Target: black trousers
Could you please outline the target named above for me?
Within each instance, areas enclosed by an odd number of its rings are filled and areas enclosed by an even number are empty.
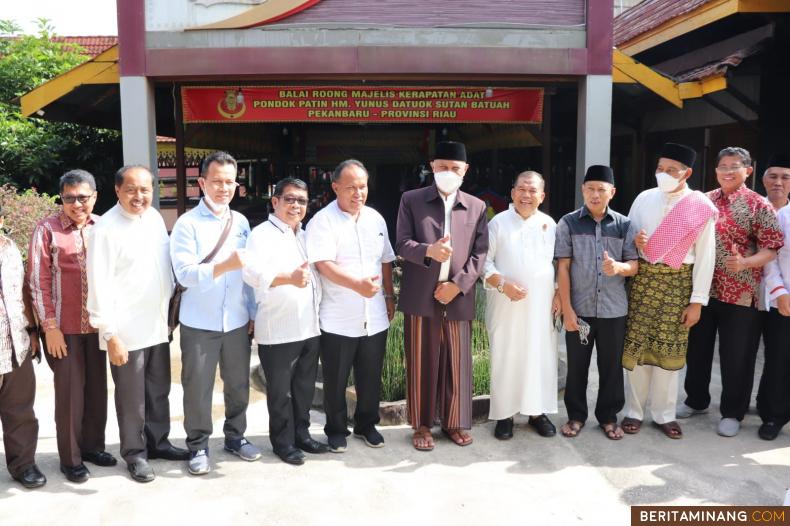
[[[309,440],[310,410],[315,388],[319,350],[320,337],[316,336],[301,341],[272,345],[258,345],[258,353],[266,380],[267,400],[270,440],[275,454],[284,454],[298,442]]]
[[[684,403],[689,407],[700,410],[707,408],[711,400],[709,389],[716,336],[717,332],[719,337],[719,353],[722,382],[722,392],[720,404],[721,417],[742,420],[749,406],[753,384],[755,356],[758,350],[760,331],[760,312],[755,308],[730,304],[711,298],[707,306],[702,307],[700,320],[690,331],[687,358],[687,370],[684,386],[687,397]]]
[[[594,344],[597,352],[597,364],[599,376],[599,386],[594,414],[600,425],[617,422],[617,413],[622,410],[625,402],[622,362],[626,321],[626,316],[614,318],[605,318],[585,317],[581,318],[591,326],[586,345],[581,344],[578,332],[566,332],[566,341],[568,368],[567,379],[564,398],[569,420],[586,421],[588,415],[587,396],[588,373]]]
[[[757,410],[763,422],[773,422],[783,426],[790,421],[790,318],[780,314],[776,308],[772,308],[769,312],[760,314],[763,319],[763,336],[765,356],[764,365],[757,396]]]
[[[347,407],[345,393],[350,373],[353,367],[357,402],[354,418],[354,431],[364,434],[379,422],[379,409],[381,382],[381,375],[388,331],[384,330],[376,334],[362,337],[347,337],[322,331],[320,353],[324,386],[324,406],[326,417],[325,433],[328,437],[340,435],[347,436],[349,432],[347,426]]]
[[[147,451],[154,450],[162,451],[168,449],[171,445],[168,439],[170,428],[170,418],[169,395],[171,384],[169,343],[162,343],[157,345],[129,352],[128,362],[121,366],[110,365],[110,370],[115,386],[115,403],[119,429],[121,455],[129,465],[139,459],[147,459]]]

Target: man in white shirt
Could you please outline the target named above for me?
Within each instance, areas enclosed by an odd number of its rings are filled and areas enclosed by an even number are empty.
[[[210,154],[203,161],[198,182],[204,196],[196,207],[178,218],[171,234],[170,253],[176,278],[186,289],[183,294],[179,313],[182,368],[181,381],[184,392],[184,424],[187,434],[186,444],[190,452],[188,472],[193,475],[202,475],[211,471],[208,442],[213,430],[213,391],[217,368],[223,381],[223,398],[225,407],[224,450],[248,462],[258,460],[261,455],[260,449],[245,438],[247,409],[249,400],[249,369],[251,349],[250,337],[255,310],[251,289],[242,282],[242,256],[250,231],[247,219],[229,206],[238,185],[236,160],[226,152],[218,151]],[[218,247],[210,261],[203,261]]]
[[[368,172],[360,161],[350,159],[339,164],[332,174],[332,186],[337,198],[317,213],[307,225],[307,252],[310,263],[314,264],[320,275],[322,290],[320,307],[321,349],[320,353],[324,385],[325,430],[331,451],[339,453],[346,451],[348,431],[345,392],[350,373],[353,366],[357,403],[354,419],[354,435],[371,447],[383,447],[385,441],[375,427],[379,420],[381,374],[389,324],[394,314],[394,306],[391,263],[395,258],[383,216],[365,205],[368,193]]]
[[[707,305],[715,261],[715,207],[703,193],[689,189],[687,184],[697,153],[687,146],[667,142],[662,149],[656,170],[657,187],[645,191],[637,196],[628,215],[638,233],[634,241],[640,253],[639,271],[633,280],[630,292],[623,360],[623,366],[627,369],[625,393],[626,401],[622,426],[625,433],[634,434],[640,430],[649,396],[653,423],[669,438],[678,439],[683,435],[676,416],[679,370],[685,366],[689,329],[699,321],[702,306]]]
[[[255,337],[266,383],[270,439],[275,454],[286,463],[300,465],[304,463],[304,453],[324,453],[329,451],[328,446],[313,439],[309,433],[311,405],[314,393],[318,362],[320,334],[319,321],[320,283],[308,263],[304,234],[301,225],[307,210],[308,194],[306,183],[300,179],[286,178],[276,184],[271,201],[273,210],[268,219],[253,230],[248,241],[246,255],[247,264],[242,271],[245,282],[253,287],[258,308],[255,322]]]
[[[115,400],[120,434],[121,454],[133,479],[139,482],[150,482],[156,477],[147,460],[149,456],[171,460],[186,460],[188,451],[173,446],[168,439],[170,428],[169,394],[171,385],[167,319],[168,304],[173,288],[167,231],[160,213],[151,207],[153,176],[147,168],[140,166],[124,166],[115,173],[115,189],[119,202],[106,213],[92,230],[88,242],[87,276],[88,286],[87,308],[91,325],[99,330],[100,348],[108,352],[115,389]]]
[[[511,192],[512,204],[509,209],[498,214],[488,223],[489,243],[485,266],[484,284],[486,289],[486,320],[491,352],[491,398],[489,418],[497,421],[495,437],[503,441],[512,438],[515,413],[529,415],[528,423],[543,437],[555,436],[557,430],[545,414],[557,412],[557,373],[558,355],[557,336],[552,319],[560,313],[560,302],[555,286],[554,251],[556,224],[552,218],[537,209],[545,197],[545,183],[541,174],[527,170],[516,177]]]
[[[757,396],[757,409],[763,423],[758,430],[758,436],[765,440],[774,440],[790,418],[790,357],[787,347],[790,336],[790,250],[786,245],[778,250],[777,258],[764,266],[762,287],[764,306],[768,312],[764,313],[762,331],[764,344],[765,360]],[[790,179],[790,155],[776,154],[769,160],[763,180],[768,192],[768,197],[777,212],[779,224],[786,237],[790,229],[790,209],[787,205],[787,190]]]

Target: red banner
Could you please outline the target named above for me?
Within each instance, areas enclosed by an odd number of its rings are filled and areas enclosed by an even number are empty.
[[[543,88],[422,87],[350,86],[304,86],[234,87],[182,87],[184,123],[273,122],[384,122],[429,123],[541,123],[543,110]]]

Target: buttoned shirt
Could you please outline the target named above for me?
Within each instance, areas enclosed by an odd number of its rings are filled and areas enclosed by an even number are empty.
[[[382,264],[391,262],[396,258],[389,240],[385,219],[377,212],[366,206],[361,209],[357,218],[346,212],[342,211],[335,200],[318,212],[306,226],[308,262],[332,261],[348,274],[357,278],[378,276],[381,284]],[[371,298],[366,298],[351,289],[336,284],[321,275],[322,299],[320,305],[320,326],[322,330],[343,336],[358,337],[375,334],[390,327],[382,288]]]
[[[765,309],[768,310],[777,306],[776,299],[785,294],[790,294],[790,247],[784,246],[778,250],[776,259],[766,264],[763,270],[764,304]],[[777,219],[781,229],[785,233],[790,232],[790,206],[785,206],[777,212]]]
[[[98,329],[101,350],[107,350],[107,334],[115,335],[122,341],[128,351],[135,351],[167,342],[169,334],[167,323],[168,304],[173,290],[173,281],[169,253],[169,239],[164,221],[156,209],[150,208],[141,215],[129,214],[119,204],[115,204],[97,223],[89,233],[87,252],[88,296],[87,307],[92,325]]]
[[[613,259],[620,262],[638,260],[638,254],[634,241],[635,231],[631,222],[627,217],[608,208],[600,221],[595,221],[585,206],[562,217],[557,226],[555,248],[555,258],[570,258],[571,304],[577,315],[587,317],[612,318],[626,316],[628,307],[625,285],[625,279],[622,275],[608,276],[604,274],[602,268],[604,250]]]
[[[21,255],[17,247],[11,239],[0,234],[0,375],[11,372],[15,366],[21,365],[28,356],[30,349],[30,342],[26,327],[28,323],[24,310],[23,295],[24,269]]]
[[[65,334],[83,334],[97,332],[90,324],[89,315],[86,306],[88,291],[88,285],[86,267],[86,238],[99,216],[91,214],[84,226],[80,228],[62,211],[39,221],[33,232],[29,250],[28,275],[33,307],[44,330],[58,328]]]
[[[738,190],[727,195],[719,188],[706,194],[720,211],[716,224],[716,260],[710,296],[726,303],[750,307],[758,305],[759,289],[762,276],[762,268],[752,268],[737,272],[731,272],[726,269],[726,257],[732,254],[732,246],[735,245],[742,256],[747,257],[764,248],[777,250],[783,246],[784,237],[772,206],[764,197],[742,185]]]
[[[258,344],[271,345],[300,341],[320,335],[319,320],[319,308],[321,296],[321,286],[316,272],[310,267],[310,282],[303,288],[288,284],[271,287],[272,283],[279,273],[291,273],[308,260],[305,243],[305,236],[300,224],[296,232],[272,213],[267,220],[253,229],[247,243],[246,257],[248,261],[242,272],[244,281],[253,288],[257,307],[255,322],[255,339]]]
[[[250,231],[249,224],[244,216],[229,209],[220,217],[213,215],[202,198],[198,206],[178,218],[171,233],[170,252],[175,276],[178,282],[187,289],[182,296],[179,318],[180,323],[193,328],[205,330],[227,332],[237,329],[255,318],[256,309],[252,290],[243,283],[241,270],[226,272],[216,278],[213,274],[216,264],[226,259],[235,251],[245,248]],[[210,262],[200,263],[215,247],[229,217],[233,215],[233,223],[227,238],[218,252]]]
[[[684,258],[682,263],[693,265],[692,276],[692,293],[688,303],[698,303],[702,305],[707,305],[715,261],[715,225],[713,219],[709,219]],[[648,236],[652,236],[664,219],[681,200],[693,192],[686,184],[680,191],[672,193],[666,193],[657,188],[648,189],[638,195],[628,213],[636,233],[643,229]],[[644,255],[640,250],[640,256]]]
[[[446,236],[451,233],[452,210],[457,198],[457,191],[450,194],[446,197],[440,194],[444,207],[444,226],[443,235]],[[438,281],[443,282],[448,281],[450,270],[450,258],[446,262],[441,263]],[[449,245],[452,246],[452,239],[450,239]]]

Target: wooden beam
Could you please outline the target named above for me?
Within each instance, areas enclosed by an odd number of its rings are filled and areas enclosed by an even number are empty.
[[[679,108],[683,108],[683,103],[678,90],[678,85],[675,81],[660,74],[648,67],[636,61],[616,48],[613,50],[613,66],[627,76],[635,80],[658,95]]]
[[[689,12],[669,20],[651,30],[641,34],[626,42],[619,45],[619,49],[628,55],[632,56],[707,25],[737,13],[739,9],[739,5],[748,0],[713,0]]]
[[[745,13],[786,13],[790,12],[790,4],[785,0],[740,0],[739,5],[738,12]]]
[[[630,77],[622,71],[615,65],[613,65],[612,74],[612,79],[613,83],[620,84],[632,84],[638,82]]]
[[[702,97],[710,93],[727,89],[727,82],[724,76],[706,78],[700,81],[680,83],[678,86],[680,98],[684,100],[689,99]]]

